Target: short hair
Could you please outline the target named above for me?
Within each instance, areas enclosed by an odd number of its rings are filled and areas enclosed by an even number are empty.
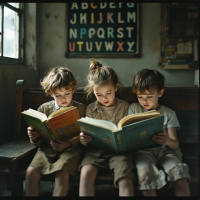
[[[55,67],[50,71],[49,71],[45,77],[40,81],[40,83],[43,89],[47,94],[55,92],[55,90],[63,88],[63,87],[67,89],[71,88],[76,89],[77,87],[77,81],[74,77],[70,70],[68,68],[60,67]]]
[[[110,82],[115,86],[118,84],[116,83],[120,84],[118,77],[114,70],[110,67],[106,66],[103,66],[97,60],[91,61],[90,62],[90,68],[89,66],[90,72],[87,77],[87,86],[86,84],[85,90],[87,94],[87,99],[92,93],[94,85],[102,85],[107,83]]]
[[[155,89],[159,92],[160,90],[164,88],[165,81],[165,77],[159,72],[156,70],[146,69],[142,69],[135,75],[134,76],[133,80],[132,89],[133,93],[137,93],[137,92],[141,93],[145,93],[147,91],[151,91],[149,90]]]

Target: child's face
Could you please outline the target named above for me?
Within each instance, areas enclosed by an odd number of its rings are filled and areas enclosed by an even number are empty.
[[[137,97],[139,102],[142,107],[143,107],[147,110],[149,110],[158,109],[160,106],[158,102],[159,97],[161,97],[163,95],[164,91],[164,89],[161,89],[159,93],[156,89],[153,90],[144,92],[146,93],[144,94],[139,94],[141,93],[137,92]]]
[[[118,83],[116,87],[111,83],[107,83],[109,84],[99,85],[95,85],[93,88],[93,92],[96,97],[97,100],[103,105],[109,107],[107,106],[111,106],[115,104],[116,103],[115,96],[115,91],[117,91],[118,87]]]
[[[76,91],[72,88],[67,88],[69,89],[63,88],[59,89],[58,89],[54,91],[54,92],[50,94],[54,99],[59,107],[68,107],[71,103],[74,91]]]

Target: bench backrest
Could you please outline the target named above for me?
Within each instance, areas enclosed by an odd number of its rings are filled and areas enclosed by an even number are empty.
[[[27,125],[21,115],[21,111],[27,110],[28,108],[36,109],[42,104],[53,99],[52,97],[46,95],[41,89],[37,88],[26,88],[26,82],[23,80],[18,80],[16,84],[16,99],[15,122],[13,135],[14,139],[20,139],[18,138],[28,139],[27,133],[26,131]],[[164,94],[160,99],[160,103],[176,111],[198,111],[198,88],[192,87],[166,87]],[[131,87],[121,87],[121,93],[118,94],[117,97],[130,103],[138,102],[136,95],[132,93]],[[88,101],[86,99],[86,95],[82,88],[78,88],[74,95],[73,94],[73,99],[86,105],[90,104],[96,99],[94,98]]]

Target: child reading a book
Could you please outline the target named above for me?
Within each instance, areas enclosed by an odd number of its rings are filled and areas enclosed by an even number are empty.
[[[80,183],[79,196],[94,196],[95,193],[94,188],[94,183],[97,175],[101,168],[108,170],[114,174],[114,185],[119,188],[119,196],[133,196],[134,194],[133,184],[134,176],[133,171],[132,156],[131,154],[117,155],[108,152],[97,148],[93,148],[87,145],[93,139],[82,132],[80,134],[80,141],[84,146],[88,147],[86,151],[85,155],[79,168],[81,170],[80,175]],[[86,110],[86,116],[92,118],[96,119],[100,119],[110,121],[117,125],[120,119],[127,115],[129,103],[119,99],[115,98],[115,93],[118,89],[119,81],[117,75],[111,67],[103,66],[96,60],[90,63],[90,72],[87,78],[87,83],[88,83],[86,87],[87,97],[93,92],[97,100],[89,105]]]
[[[39,196],[39,182],[42,176],[55,172],[55,185],[53,193],[53,196],[66,196],[68,191],[69,181],[69,175],[74,175],[78,173],[78,167],[82,159],[83,154],[82,150],[79,146],[80,140],[79,136],[73,138],[67,141],[56,140],[58,142],[52,141],[49,144],[40,140],[39,137],[40,133],[37,132],[30,127],[28,127],[28,134],[31,143],[39,147],[38,150],[26,172],[26,196]],[[46,75],[40,83],[45,92],[50,95],[55,99],[41,105],[37,110],[49,116],[53,111],[71,106],[77,107],[80,117],[85,117],[85,110],[86,106],[83,104],[72,100],[73,94],[77,86],[77,82],[70,70],[66,68],[60,67],[55,67]]]
[[[161,147],[151,148],[141,150],[137,151],[134,155],[134,161],[136,169],[137,169],[138,177],[139,188],[142,192],[143,196],[156,196],[156,191],[154,190],[161,188],[169,182],[174,188],[175,194],[177,196],[190,196],[190,191],[188,183],[188,180],[190,180],[190,176],[188,172],[188,167],[186,163],[182,163],[182,154],[179,148],[179,143],[177,137],[176,130],[180,128],[175,112],[169,108],[159,104],[158,99],[163,95],[164,91],[164,83],[165,79],[163,75],[157,71],[148,69],[143,69],[136,74],[133,79],[132,87],[133,91],[137,96],[139,103],[132,103],[129,108],[128,115],[133,114],[145,112],[155,109],[162,115],[164,116],[163,132],[156,134],[151,139],[157,143],[162,145]]]

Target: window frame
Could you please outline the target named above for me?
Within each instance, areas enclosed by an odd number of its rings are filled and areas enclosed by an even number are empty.
[[[19,8],[17,8],[7,3],[1,3],[1,11],[2,15],[0,21],[1,19],[2,24],[1,25],[1,29],[2,31],[0,36],[1,38],[1,48],[2,52],[0,56],[0,63],[13,64],[24,64],[24,43],[25,33],[24,29],[25,21],[25,7],[24,3],[19,3]],[[12,58],[3,56],[3,44],[4,26],[4,7],[6,7],[18,13],[19,17],[19,33],[18,48],[19,46],[18,53],[18,58]]]

